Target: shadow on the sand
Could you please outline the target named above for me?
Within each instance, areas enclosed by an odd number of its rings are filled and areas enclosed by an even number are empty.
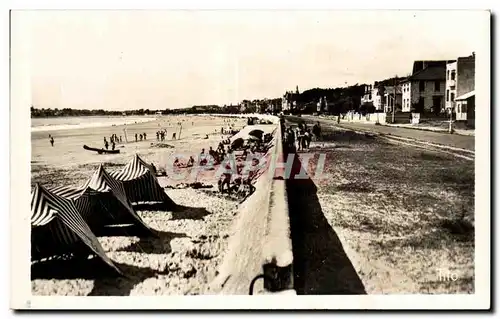
[[[67,260],[55,259],[34,263],[31,266],[31,279],[82,279],[91,280],[103,277],[118,277],[119,275],[115,270],[110,267],[100,258],[94,255],[92,259],[74,258]]]
[[[176,205],[176,206],[172,211],[172,220],[188,219],[195,220],[204,220],[204,217],[211,214],[206,208],[202,207],[193,207],[180,205]]]
[[[184,238],[189,237],[184,233],[178,233],[170,232],[156,231],[158,237],[152,237],[154,236],[140,238],[140,241],[118,250],[124,252],[133,252],[151,254],[169,254],[172,250],[170,243],[174,238]]]
[[[286,184],[288,197],[293,249],[295,279],[294,286],[298,294],[366,294],[365,288],[348,257],[344,251],[341,242],[325,217],[318,199],[316,185],[309,177],[298,179],[293,177],[301,171],[301,162],[295,155],[291,175]]]
[[[175,207],[176,206],[170,203],[160,202],[145,202],[143,203],[139,203],[133,204],[133,208],[137,211],[145,210],[158,211],[170,211],[174,209]]]
[[[115,262],[119,269],[123,272],[124,276],[117,276],[119,275],[95,278],[93,289],[87,296],[128,296],[133,288],[138,284],[149,278],[155,277],[159,272],[149,268],[139,267]]]
[[[172,220],[188,219],[197,220],[203,220],[205,216],[211,214],[205,208],[201,207],[193,207],[176,204],[175,205],[162,203],[142,203],[134,205],[134,208],[138,211],[144,210],[155,211],[165,211],[172,212]]]
[[[143,227],[133,224],[128,224],[124,225],[107,225],[103,227],[93,227],[92,230],[97,237],[116,236],[130,236],[145,237],[149,237],[154,235],[154,230],[153,233],[147,230]]]

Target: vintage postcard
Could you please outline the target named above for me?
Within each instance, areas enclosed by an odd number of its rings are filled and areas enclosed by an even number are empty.
[[[490,305],[490,11],[412,11],[398,10],[362,11],[42,10],[13,10],[10,17],[11,89],[11,198],[11,307],[17,309],[489,309]]]

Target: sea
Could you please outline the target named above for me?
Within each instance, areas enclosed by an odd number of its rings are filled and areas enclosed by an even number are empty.
[[[147,122],[156,120],[157,116],[83,116],[79,117],[63,117],[41,118],[31,118],[31,132],[52,131],[66,129],[74,129],[94,127],[103,127],[117,125],[121,125]]]

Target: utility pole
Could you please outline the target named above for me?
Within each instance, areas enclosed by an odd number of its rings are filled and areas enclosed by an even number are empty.
[[[453,119],[452,121],[453,117],[453,107],[450,107],[449,112],[450,112],[449,125],[449,133],[452,134],[453,134],[453,129],[452,125]]]
[[[394,124],[395,120],[395,116],[396,98],[397,80],[397,75],[394,79],[394,83],[393,87],[394,91],[393,105],[392,110],[392,124]]]

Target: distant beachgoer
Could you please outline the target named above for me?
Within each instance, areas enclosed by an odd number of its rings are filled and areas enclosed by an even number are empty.
[[[50,135],[49,134],[51,146],[53,147],[54,145],[54,138]]]
[[[113,140],[111,144],[112,146],[112,150],[115,150],[115,143]]]
[[[135,136],[135,140],[137,143],[138,139],[138,135],[136,132]]]
[[[157,141],[159,141],[159,133],[157,130],[156,135]]]
[[[143,133],[144,139],[145,141],[147,136],[146,133]]]
[[[140,140],[141,142],[143,139],[143,134],[139,134]]]
[[[176,133],[174,132],[172,136],[172,139],[175,140],[176,138]]]
[[[108,142],[109,141],[105,141],[104,145],[106,150],[107,150],[109,145]]]
[[[194,161],[195,162],[193,157],[191,155],[188,161],[186,166],[188,167],[192,167],[194,165]]]
[[[229,192],[231,191],[230,184],[231,179],[232,175],[229,171],[231,170],[231,166],[229,162],[228,160],[228,162],[225,166],[226,171],[224,172],[218,182],[219,190],[222,194],[224,191],[224,187],[226,184],[227,188],[228,193]]]
[[[208,161],[206,157],[205,150],[204,148],[203,148],[199,156],[199,165],[201,166],[206,165],[206,164]]]

